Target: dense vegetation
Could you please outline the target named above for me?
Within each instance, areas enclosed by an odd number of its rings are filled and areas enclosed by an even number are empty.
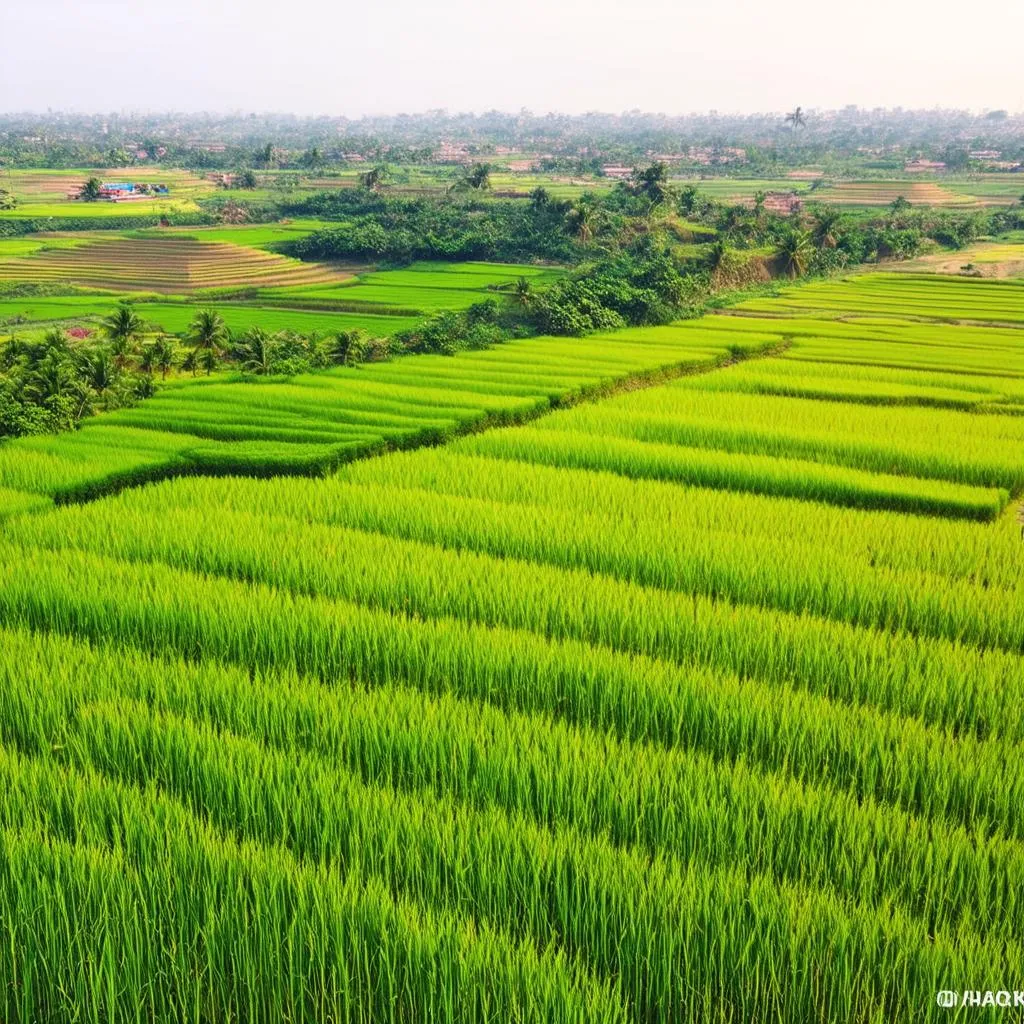
[[[544,155],[544,167],[571,173],[589,172],[607,163],[638,163],[651,153],[680,153],[685,163],[691,147],[705,147],[719,173],[774,174],[809,163],[864,174],[901,170],[906,154],[945,160],[958,171],[972,166],[971,150],[1000,149],[1007,159],[1022,159],[1021,118],[998,109],[979,114],[961,110],[869,110],[850,107],[835,111],[806,111],[796,124],[780,115],[707,113],[676,116],[638,112],[581,115],[486,112],[482,114],[435,112],[400,116],[303,118],[271,114],[231,115],[110,112],[102,114],[0,114],[0,159],[14,166],[53,167],[125,166],[137,161],[140,147],[147,155],[142,164],[205,168],[282,167],[316,172],[353,158],[410,163],[444,159],[439,139],[463,139],[468,155],[492,160],[501,146]],[[745,159],[738,164],[730,148],[745,150]],[[220,141],[215,147],[192,140],[212,139]],[[703,171],[705,164],[690,159],[689,165]]]

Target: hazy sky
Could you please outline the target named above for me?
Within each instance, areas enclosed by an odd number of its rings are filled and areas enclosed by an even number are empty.
[[[858,0],[854,3],[825,0],[515,0],[499,3],[482,0],[309,0],[297,3],[258,0],[0,0],[0,111],[57,109],[91,111],[138,109],[281,111],[354,116],[445,107],[452,111],[514,110],[553,111],[778,111],[799,103],[807,107],[871,106],[1005,108],[1024,111],[1024,0]]]

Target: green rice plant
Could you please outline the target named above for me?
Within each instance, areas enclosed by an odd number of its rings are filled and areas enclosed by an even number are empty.
[[[139,804],[195,842],[196,820],[222,838],[274,853],[286,876],[290,861],[312,871],[381,872],[408,898],[445,916],[471,908],[481,922],[486,942],[516,949],[522,932],[544,937],[556,929],[599,976],[611,971],[627,1004],[648,1015],[663,1016],[681,1001],[680,978],[687,978],[700,990],[726,992],[726,1003],[755,1006],[777,998],[772,988],[752,987],[736,964],[769,960],[787,972],[808,961],[819,966],[825,991],[805,983],[785,993],[787,1013],[807,1015],[824,998],[831,1007],[867,999],[870,973],[852,987],[847,984],[866,944],[877,964],[892,958],[912,963],[915,979],[885,990],[884,1000],[899,1006],[942,971],[1014,969],[1021,956],[1012,945],[1000,953],[959,926],[955,948],[942,934],[923,944],[924,927],[908,915],[890,910],[883,919],[871,908],[847,905],[819,892],[697,864],[682,866],[667,857],[642,857],[566,831],[540,829],[520,818],[491,810],[473,811],[428,796],[395,794],[383,785],[365,786],[315,756],[277,754],[256,743],[127,704],[102,702],[83,707],[60,759],[75,768],[75,799],[62,796],[60,780],[41,784],[39,776],[19,785],[18,772],[4,789],[7,814],[20,820],[28,794],[54,794],[33,801],[30,822],[105,846],[112,833],[132,865],[140,851],[147,865],[153,857],[140,830]],[[718,935],[719,955],[695,957],[694,943],[711,929]],[[793,943],[793,916],[819,921],[799,942]],[[156,796],[138,785],[154,775],[163,779],[166,795]],[[302,778],[302,802],[287,798]],[[136,835],[119,839],[128,818]],[[114,783],[92,784],[95,770]],[[252,780],[251,789],[238,787],[238,776]],[[651,962],[674,968],[651,973]],[[275,932],[259,928],[264,940]]]
[[[618,438],[653,445],[704,447],[725,453],[807,460],[869,472],[948,481],[966,485],[1017,492],[1024,489],[1024,468],[1018,454],[1024,439],[1024,423],[1001,416],[980,416],[947,409],[871,407],[799,398],[737,394],[705,387],[703,379],[682,380],[639,400],[626,394],[607,405],[557,414],[544,422],[545,430],[565,432],[567,447],[574,443],[573,435],[605,436],[612,445]],[[809,474],[821,471],[809,466]]]
[[[312,754],[353,772],[366,784],[417,794],[424,788],[480,809],[500,807],[549,828],[570,827],[588,835],[607,835],[616,846],[637,847],[716,865],[729,863],[741,849],[771,874],[876,901],[891,895],[936,930],[970,924],[981,935],[1012,934],[1019,916],[1017,876],[1023,867],[1015,844],[961,833],[929,818],[930,844],[920,843],[920,820],[813,782],[802,783],[697,753],[630,743],[535,716],[512,713],[445,695],[431,697],[394,685],[340,692],[287,673],[254,677],[225,665],[156,661],[131,652],[110,652],[59,639],[7,631],[0,670],[7,704],[5,740],[40,754],[77,745],[78,721],[93,725],[90,708],[124,699],[214,727],[230,737],[247,737],[291,758]],[[44,692],[30,682],[41,673],[53,682]]]
[[[709,345],[688,332],[668,332],[647,343],[608,336],[580,342],[538,337],[510,342],[499,351],[472,351],[453,356],[418,356],[402,371],[385,362],[267,381],[209,379],[177,382],[143,405],[87,420],[75,436],[45,440],[46,456],[37,456],[38,439],[19,439],[0,449],[0,487],[41,492],[62,501],[85,500],[128,486],[185,473],[318,473],[360,453],[345,440],[341,449],[330,421],[358,425],[367,438],[360,452],[369,455],[389,445],[398,447],[437,443],[489,423],[521,422],[557,404],[613,389],[630,378],[643,379],[709,367],[729,357],[726,346]],[[270,458],[239,453],[237,460],[212,442],[222,445],[273,442],[278,446]],[[462,386],[462,374],[491,381],[494,387]],[[172,304],[183,323],[191,316],[187,303]],[[295,444],[295,458],[290,464],[285,446]],[[762,343],[754,339],[748,347],[755,353]],[[319,457],[307,447],[323,444]],[[148,315],[149,304],[137,305],[143,316]],[[506,374],[511,384],[508,391],[501,386]],[[124,430],[118,442],[109,439]],[[103,437],[103,452],[95,444]]]
[[[1005,694],[1019,677],[1020,657],[864,631],[776,613],[725,608],[697,599],[690,605],[693,624],[679,640],[685,672],[677,664],[610,651],[573,640],[548,640],[527,632],[438,618],[422,622],[382,611],[199,576],[152,565],[121,564],[64,550],[57,556],[37,551],[19,553],[4,565],[9,580],[0,609],[3,622],[33,624],[85,636],[186,654],[198,651],[251,668],[293,668],[325,679],[402,680],[431,692],[448,691],[527,710],[555,710],[572,720],[669,745],[690,735],[709,743],[712,720],[726,743],[734,743],[736,727],[750,737],[751,712],[756,705],[767,717],[756,733],[770,764],[786,763],[791,756],[784,737],[807,733],[808,721],[791,710],[812,697],[817,716],[831,721],[831,700],[849,701],[896,714],[897,733],[914,717],[931,726],[959,729],[960,733],[1014,740],[1021,735],[1020,715],[1004,710]],[[856,745],[836,769],[845,779],[852,770],[872,794],[875,786],[914,807],[949,808],[952,815],[975,813],[976,797],[964,800],[959,775],[921,789],[896,757],[892,775],[879,776]],[[996,790],[986,812],[1013,822],[1007,793]],[[813,745],[803,771],[820,772],[834,760]],[[128,604],[116,597],[124,585],[133,586],[140,599]],[[766,629],[780,637],[770,649],[763,644]],[[705,667],[719,673],[706,679]]]
[[[592,981],[558,955],[511,945],[492,930],[394,899],[385,884],[354,869],[342,877],[332,865],[305,865],[279,847],[238,841],[221,834],[166,798],[104,783],[94,775],[53,781],[28,765],[23,778],[37,805],[29,820],[45,818],[38,797],[45,792],[64,799],[71,814],[54,814],[40,827],[19,822],[0,831],[0,920],[21,953],[16,961],[3,958],[3,1009],[8,1018],[50,1020],[151,1018],[193,1021],[240,1018],[255,1021],[326,1019],[355,1022],[484,1019],[495,1013],[503,1018],[542,1021],[625,1021],[624,1006],[610,989]],[[51,831],[61,816],[70,827],[64,836]]]
[[[988,520],[996,517],[1010,500],[1008,491],[871,472],[791,458],[730,452],[601,436],[584,432],[525,428],[474,438],[463,450],[481,454],[563,467],[608,470],[634,478],[655,478],[695,486],[749,491],[864,508],[890,509],[912,513]]]

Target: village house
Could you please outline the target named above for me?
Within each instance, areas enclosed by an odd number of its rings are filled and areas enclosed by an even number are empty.
[[[904,165],[904,170],[908,172],[924,172],[941,171],[946,169],[946,164],[942,161],[935,161],[918,158],[913,160],[907,161]]]

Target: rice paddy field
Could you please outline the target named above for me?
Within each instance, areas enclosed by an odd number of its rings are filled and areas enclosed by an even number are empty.
[[[780,298],[758,298],[739,303],[734,309],[742,313],[775,316],[788,316],[792,313],[830,318],[894,317],[898,318],[1018,326],[1024,323],[1024,279],[957,278],[936,274],[904,272],[856,275],[842,280],[832,279],[792,288],[783,288]]]
[[[731,177],[685,178],[673,179],[678,186],[691,185],[701,192],[721,202],[749,202],[757,192],[794,192],[805,201],[854,208],[884,208],[901,196],[913,205],[958,209],[972,209],[987,206],[1011,205],[1019,199],[1024,185],[1015,175],[982,174],[969,179],[908,177],[903,178],[828,181],[812,188],[815,176],[772,179],[748,179]]]
[[[793,192],[800,194],[808,192],[811,182],[786,178],[768,179],[728,177],[679,177],[673,179],[673,183],[679,187],[692,186],[702,193],[720,202],[732,203],[745,202],[752,199],[758,192]]]
[[[561,404],[611,390],[624,381],[711,367],[737,356],[757,353],[773,345],[773,339],[705,340],[684,325],[590,338],[585,353],[576,342],[553,338],[527,339],[457,357],[421,356],[282,379],[182,378],[136,407],[88,419],[74,435],[25,437],[0,446],[0,491],[14,508],[34,495],[58,502],[76,501],[150,480],[193,473],[316,474],[340,463],[386,449],[437,443],[484,425],[528,419]]]
[[[579,340],[536,338],[452,357],[422,356],[279,381],[177,383],[137,408],[91,419],[75,434],[0,445],[0,966],[0,1018],[11,1021],[215,1021],[857,1022],[1012,1019],[1003,1010],[939,1008],[937,991],[1019,988],[1024,972],[1024,702],[1024,545],[1017,516],[1024,486],[1024,331],[1011,325],[1015,289],[935,276],[926,288],[930,315],[895,308],[924,282],[882,275],[792,289],[730,314]]]
[[[0,273],[17,282],[52,285],[71,293],[0,299],[0,336],[39,332],[50,326],[82,326],[93,330],[121,299],[130,300],[151,331],[185,335],[198,308],[215,307],[231,332],[242,333],[256,325],[268,331],[292,330],[306,335],[361,328],[375,337],[386,337],[413,326],[424,316],[446,310],[459,310],[489,299],[506,303],[508,289],[522,276],[541,289],[559,276],[559,268],[483,263],[417,263],[401,270],[381,271],[296,261],[252,246],[162,236],[155,239],[101,235],[73,240],[64,239],[5,261],[0,248]]]
[[[887,181],[883,180],[837,182],[814,191],[814,199],[828,204],[873,207],[887,206],[900,197],[904,198],[913,205],[936,207],[971,207],[979,205],[975,194],[959,192],[946,187],[945,182],[926,180]]]
[[[0,221],[25,219],[38,220],[49,218],[87,218],[101,223],[105,219],[139,215],[166,215],[198,211],[196,200],[210,196],[215,190],[213,183],[186,170],[146,166],[124,168],[68,170],[4,170],[0,177],[0,186],[11,192],[19,202],[12,210],[0,210]],[[166,184],[170,190],[167,196],[119,202],[85,202],[71,198],[91,176],[107,181],[141,181]]]
[[[221,242],[194,241],[190,238],[169,236],[157,238],[107,238],[90,240],[74,246],[43,247],[24,256],[0,261],[0,279],[31,283],[63,282],[71,285],[114,291],[155,291],[167,293],[183,293],[215,288],[246,286],[277,286],[321,283],[341,280],[348,276],[322,264],[306,263],[251,247]]]

